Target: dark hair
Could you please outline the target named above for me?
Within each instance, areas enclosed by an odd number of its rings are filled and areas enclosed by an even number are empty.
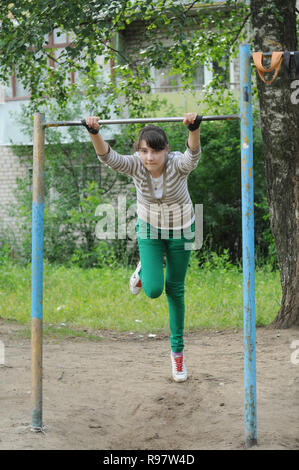
[[[134,150],[137,151],[139,150],[142,139],[146,142],[147,146],[155,150],[164,150],[168,145],[168,140],[166,135],[164,131],[160,127],[152,125],[147,125],[139,131],[137,140],[134,145]]]

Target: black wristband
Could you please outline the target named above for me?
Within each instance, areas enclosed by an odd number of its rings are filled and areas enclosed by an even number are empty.
[[[190,124],[187,126],[190,131],[194,131],[197,130],[200,126],[203,116],[201,115],[197,115],[195,119],[194,123]]]
[[[88,131],[89,132],[93,134],[97,134],[99,133],[99,129],[97,130],[88,126],[86,123],[86,120],[84,119],[82,120],[81,121],[82,125],[85,126]]]

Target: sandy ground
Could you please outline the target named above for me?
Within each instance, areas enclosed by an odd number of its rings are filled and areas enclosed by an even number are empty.
[[[203,330],[185,335],[185,354],[189,377],[187,382],[179,384],[173,382],[170,376],[169,338],[162,335],[150,338],[136,334],[97,331],[104,338],[98,342],[81,338],[45,339],[43,349],[43,413],[44,433],[33,433],[30,429],[31,411],[30,388],[31,375],[30,368],[31,342],[19,333],[24,328],[14,323],[0,320],[0,339],[5,347],[5,361],[0,367],[1,384],[0,389],[1,419],[0,449],[38,449],[149,450],[184,449],[188,450],[213,449],[244,449],[243,331],[211,331]],[[257,334],[257,418],[258,446],[251,449],[299,449],[299,365],[291,362],[291,343],[299,339],[299,329],[279,330],[259,328]]]

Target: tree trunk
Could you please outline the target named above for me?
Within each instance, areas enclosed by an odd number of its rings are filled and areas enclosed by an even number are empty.
[[[275,241],[280,273],[282,289],[282,300],[280,309],[272,325],[281,328],[286,328],[299,325],[299,173],[299,80],[292,80],[286,77],[282,65],[278,77],[271,85],[266,85],[257,75],[257,80],[263,141],[265,173],[267,184],[267,193],[272,231]],[[297,51],[295,0],[251,0],[251,15],[254,38],[254,50],[266,52],[277,51]],[[264,67],[270,63],[264,58]],[[265,78],[270,79],[269,75],[265,74]]]

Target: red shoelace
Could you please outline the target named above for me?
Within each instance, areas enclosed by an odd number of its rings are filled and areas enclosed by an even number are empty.
[[[183,364],[183,356],[175,356],[174,359],[176,364],[176,368],[177,372],[182,372]]]

